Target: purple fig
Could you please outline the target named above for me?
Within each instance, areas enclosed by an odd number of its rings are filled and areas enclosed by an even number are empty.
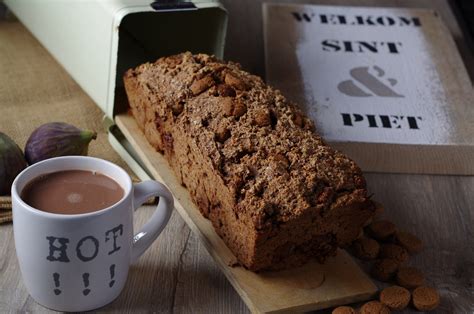
[[[27,142],[25,148],[25,156],[27,161],[30,165],[46,159],[60,156],[75,155],[87,155],[89,143],[97,137],[97,133],[89,130],[82,130],[74,126],[60,122],[54,122],[45,124],[39,127],[32,133]]]
[[[5,133],[0,132],[0,195],[10,195],[11,190],[11,186],[15,178],[21,171],[27,167],[27,164],[21,150],[15,142],[9,137]]]

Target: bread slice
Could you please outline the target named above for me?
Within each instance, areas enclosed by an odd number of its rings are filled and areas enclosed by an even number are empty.
[[[365,181],[358,166],[346,156],[328,146],[314,130],[313,123],[278,91],[268,86],[258,77],[241,70],[239,64],[221,61],[204,54],[193,55],[189,52],[158,59],[155,63],[147,63],[126,72],[124,81],[132,113],[151,145],[165,156],[182,184],[186,187],[203,215],[211,220],[215,229],[243,266],[253,271],[286,268],[300,265],[313,258],[322,262],[329,256],[335,254],[337,247],[348,245],[358,236],[365,221],[372,217],[374,209],[367,197]]]

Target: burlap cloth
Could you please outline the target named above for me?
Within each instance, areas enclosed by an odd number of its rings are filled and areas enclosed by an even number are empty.
[[[70,123],[80,128],[95,130],[98,134],[97,140],[93,141],[89,147],[89,155],[109,160],[125,168],[130,173],[129,169],[109,144],[106,132],[102,124],[103,112],[20,22],[0,20],[0,131],[7,134],[23,149],[26,142],[32,131],[40,125],[48,122],[59,121]],[[0,209],[0,224],[3,216],[9,214],[4,210]],[[2,219],[7,221],[11,220],[11,214],[9,219]]]

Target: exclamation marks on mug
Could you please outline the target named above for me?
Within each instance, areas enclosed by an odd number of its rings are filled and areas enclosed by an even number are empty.
[[[60,285],[59,278],[60,277],[59,273],[53,273],[53,277],[54,283],[56,288],[53,290],[55,294],[56,295],[62,294],[60,293],[63,292],[59,289],[58,289]]]
[[[115,282],[114,278],[115,274],[115,264],[112,264],[110,267],[110,273],[111,281],[109,283],[109,287],[113,287],[113,286]]]
[[[85,289],[83,291],[83,295],[87,296],[90,292],[92,290],[88,289],[89,285],[89,273],[84,273],[83,276],[83,280]]]

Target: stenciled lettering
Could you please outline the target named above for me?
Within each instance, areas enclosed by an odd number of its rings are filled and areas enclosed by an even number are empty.
[[[323,24],[330,24],[334,25],[341,24],[346,24],[346,17],[342,15],[335,15],[331,14],[327,15],[325,14],[321,14],[319,15],[320,19],[320,22]]]
[[[356,113],[341,113],[343,125],[349,127],[353,127],[357,125],[366,126],[370,128],[402,129],[420,130],[420,127],[418,121],[422,121],[422,117],[418,116],[387,115],[362,114]]]
[[[70,262],[69,258],[68,258],[66,250],[67,250],[67,244],[69,243],[69,239],[65,238],[61,238],[52,236],[49,236],[45,238],[49,241],[49,255],[45,258],[49,261]],[[55,244],[56,243],[60,244],[59,245],[59,246]],[[55,253],[59,253],[56,256]]]
[[[299,22],[303,22],[303,21],[307,22],[311,22],[313,19],[315,15],[314,13],[306,13],[292,12],[292,16]]]
[[[342,25],[365,26],[382,26],[391,27],[395,26],[402,27],[410,26],[417,27],[421,27],[421,20],[417,17],[396,16],[380,15],[382,16],[360,15],[349,16],[337,14],[319,14],[319,19],[314,19],[314,13],[300,12],[292,12],[295,19],[299,22],[305,21],[308,22],[318,21],[322,24],[329,25]]]
[[[99,242],[95,237],[91,236],[86,236],[79,241],[76,247],[76,252],[77,256],[81,261],[86,262],[90,261],[95,258],[98,254],[99,248]],[[88,241],[88,240],[91,242],[94,247],[94,251],[92,255],[88,256],[86,256],[82,253],[81,248],[86,241]]]
[[[326,39],[321,42],[323,51],[334,52],[340,51],[344,52],[365,53],[381,53],[383,52],[391,54],[396,54],[400,53],[400,47],[402,47],[402,42],[388,42],[366,41],[356,41],[344,40],[342,41],[338,40]]]
[[[109,234],[112,234],[113,243],[113,247],[111,251],[108,252],[108,255],[110,255],[120,250],[121,248],[122,247],[118,246],[116,241],[119,235],[122,236],[123,234],[123,225],[121,224],[105,232],[105,242],[108,242],[110,239]]]

